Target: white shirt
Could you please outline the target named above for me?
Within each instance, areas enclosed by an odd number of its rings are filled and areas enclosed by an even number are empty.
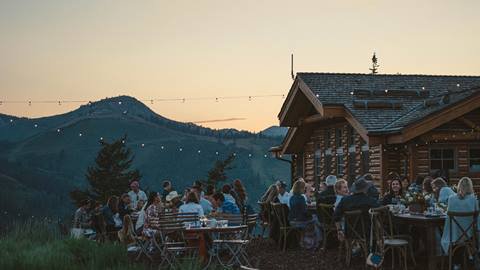
[[[147,196],[145,192],[141,190],[138,191],[138,193],[136,193],[132,190],[128,192],[128,194],[131,200],[132,208],[134,208],[134,210],[137,206],[137,202],[140,200],[143,200],[146,204],[147,200]]]
[[[289,206],[289,203],[291,195],[289,192],[285,191],[285,193],[283,195],[279,194],[278,195],[279,202],[282,204],[287,204],[285,205]]]
[[[180,206],[179,211],[181,213],[196,213],[200,216],[204,216],[204,212],[202,206],[199,204],[191,202],[190,202]]]

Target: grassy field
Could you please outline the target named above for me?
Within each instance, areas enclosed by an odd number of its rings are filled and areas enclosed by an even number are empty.
[[[54,225],[48,223],[36,222],[27,222],[14,227],[1,235],[0,242],[0,269],[80,269],[144,269],[143,265],[136,265],[128,261],[128,259],[125,247],[114,243],[100,244],[89,240],[83,239],[77,240],[66,237],[62,237]]]

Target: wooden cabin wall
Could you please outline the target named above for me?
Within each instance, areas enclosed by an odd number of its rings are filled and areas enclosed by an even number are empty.
[[[348,180],[350,175],[350,162],[354,162],[353,169],[354,174],[351,179],[354,179],[360,175],[369,172],[374,176],[375,184],[381,187],[382,171],[381,161],[382,157],[381,148],[378,146],[372,146],[368,152],[368,165],[369,169],[367,172],[363,171],[362,156],[362,147],[365,143],[359,134],[355,133],[354,138],[355,152],[350,155],[348,145],[351,127],[347,122],[343,121],[342,122],[325,126],[320,125],[314,129],[308,141],[304,146],[303,152],[304,164],[304,179],[308,182],[315,183],[317,177],[320,181],[324,181],[325,177],[331,174],[339,176],[343,176],[344,179]],[[343,170],[337,173],[337,152],[338,148],[335,143],[336,129],[340,128],[342,132],[341,144],[343,151]],[[326,162],[325,150],[330,148],[332,152],[331,161],[331,165],[327,169]],[[317,165],[315,159],[315,153],[317,149],[321,150],[322,154]],[[328,129],[330,136],[326,141],[325,137]],[[318,170],[317,174],[316,178],[316,170]],[[315,168],[316,164],[318,168]]]
[[[451,184],[456,184],[461,177],[467,176],[471,178],[477,191],[480,191],[480,172],[470,172],[469,165],[469,152],[471,148],[480,148],[480,129],[478,129],[480,125],[480,109],[477,109],[459,118],[453,120],[435,129],[412,140],[411,144],[416,146],[413,148],[414,158],[414,166],[413,171],[415,175],[419,174],[424,176],[432,174],[430,166],[430,150],[433,148],[450,148],[454,149],[455,160],[456,164],[456,170],[448,172]],[[467,123],[473,123],[477,128],[476,129]]]

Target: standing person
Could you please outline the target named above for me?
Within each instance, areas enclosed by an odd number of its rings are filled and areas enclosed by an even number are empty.
[[[199,204],[199,200],[197,194],[193,191],[192,191],[187,195],[187,199],[185,203],[186,204],[181,205],[179,209],[180,214],[181,213],[195,213],[200,217],[204,216],[204,212],[202,206]]]
[[[122,221],[123,219],[123,217],[128,214],[129,215],[133,212],[133,208],[131,206],[131,201],[130,196],[126,193],[124,193],[120,198],[119,204],[118,206],[119,216]],[[138,202],[137,203],[138,205]]]
[[[334,186],[336,195],[336,199],[334,204],[334,208],[336,208],[340,202],[342,198],[348,196],[349,194],[348,183],[346,180],[339,178],[341,179],[338,179]]]
[[[280,203],[289,206],[289,203],[291,194],[286,190],[287,186],[285,182],[281,181],[279,181],[276,183],[278,194],[278,199]]]
[[[162,194],[162,201],[166,201],[166,198],[169,193],[173,191],[173,188],[171,182],[168,180],[164,180],[162,184],[163,189]]]
[[[244,186],[243,185],[242,181],[240,179],[236,179],[233,183],[234,190],[237,196],[237,205],[243,212],[243,210],[247,205],[247,193]]]
[[[117,231],[117,228],[116,223],[114,219],[116,217],[114,217],[118,212],[118,202],[119,200],[117,196],[111,196],[108,200],[106,205],[102,208],[102,214],[104,218],[106,224],[106,228],[107,232],[112,232]]]
[[[128,196],[129,195],[131,200],[131,204],[132,208],[136,208],[138,200],[142,200],[147,201],[147,196],[144,191],[140,190],[139,183],[138,181],[133,181],[130,185],[131,191],[128,192]]]
[[[439,177],[432,181],[432,189],[435,196],[435,198],[437,202],[447,204],[448,200],[451,195],[455,195],[455,193],[451,188],[447,186],[447,184],[445,180]]]
[[[233,202],[226,200],[223,193],[217,193],[213,195],[213,196],[217,210],[217,212],[227,214],[240,214],[240,211],[237,205]]]
[[[390,183],[389,190],[385,195],[383,198],[382,203],[384,205],[392,204],[396,204],[399,203],[403,196],[403,192],[402,183],[401,181],[397,179],[393,179]]]
[[[327,186],[326,190],[323,191],[318,194],[318,199],[317,203],[320,204],[334,204],[336,200],[336,196],[335,192],[334,187],[337,181],[337,177],[334,175],[328,175],[326,178],[325,182]]]

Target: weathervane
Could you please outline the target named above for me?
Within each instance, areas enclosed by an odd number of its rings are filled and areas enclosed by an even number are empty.
[[[370,70],[372,75],[374,75],[378,73],[378,68],[379,66],[377,62],[378,60],[376,56],[376,54],[374,51],[372,58],[372,68],[368,69]]]

